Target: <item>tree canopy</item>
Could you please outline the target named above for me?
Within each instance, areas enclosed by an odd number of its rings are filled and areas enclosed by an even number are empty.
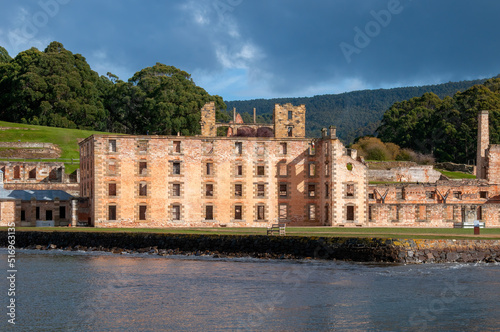
[[[490,141],[498,144],[500,137],[500,79],[496,78],[487,81],[483,84],[474,86],[463,92],[457,92],[454,96],[441,99],[433,93],[427,93],[421,96],[393,104],[385,113],[378,131],[378,137],[385,142],[392,142],[399,145],[403,148],[409,148],[424,154],[433,154],[438,161],[449,161],[467,163],[475,160],[477,139],[477,115],[480,110],[490,110]]]
[[[0,111],[0,119],[7,121],[69,128],[88,129],[134,134],[175,134],[192,135],[200,132],[200,111],[204,104],[214,100],[218,109],[226,109],[225,104],[220,96],[211,96],[203,88],[196,86],[188,73],[177,68],[159,63],[138,72],[126,82],[109,72],[107,76],[100,76],[92,70],[82,55],[69,52],[60,42],[53,42],[42,52],[34,47],[20,53],[12,60],[4,49],[0,47],[0,103],[3,107]]]

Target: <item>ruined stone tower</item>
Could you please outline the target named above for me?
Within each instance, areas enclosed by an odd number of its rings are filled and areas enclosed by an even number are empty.
[[[478,126],[477,149],[477,156],[476,177],[479,179],[486,179],[486,151],[488,148],[490,143],[489,140],[489,115],[488,111],[484,110],[479,112],[478,117]]]
[[[217,134],[216,121],[216,117],[215,102],[212,101],[204,105],[204,106],[201,110],[201,117],[200,121],[201,127],[201,132],[202,136],[215,137]]]
[[[283,105],[275,104],[274,115],[274,129],[276,138],[305,138],[305,112],[306,110],[305,105],[295,106],[289,103]]]

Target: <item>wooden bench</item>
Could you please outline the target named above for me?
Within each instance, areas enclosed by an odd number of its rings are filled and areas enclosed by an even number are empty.
[[[277,233],[281,236],[285,236],[286,234],[286,224],[282,223],[278,224],[272,224],[272,226],[267,228],[267,235],[276,235],[274,234],[275,232]]]

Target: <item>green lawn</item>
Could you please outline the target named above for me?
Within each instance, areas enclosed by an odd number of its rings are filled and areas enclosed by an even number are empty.
[[[332,227],[287,227],[286,232],[288,236],[345,237],[374,238],[400,238],[423,239],[472,239],[476,238],[487,239],[500,239],[500,228],[486,228],[480,230],[481,236],[473,235],[473,229],[433,228],[366,228],[362,227],[356,228]],[[204,234],[227,235],[266,235],[266,228],[253,228],[249,227],[233,228],[164,228],[160,229],[148,228],[111,228],[107,229],[99,228],[74,228],[58,227],[54,228],[42,227],[38,228],[30,227],[17,227],[15,231],[51,231],[74,232],[107,232],[142,233],[146,232],[153,233],[184,234]],[[1,227],[0,230],[5,230],[7,227]]]
[[[476,177],[475,175],[461,172],[455,172],[437,169],[436,170],[440,172],[444,175],[451,179],[475,179]]]
[[[0,142],[31,142],[52,143],[57,145],[62,150],[61,158],[66,159],[79,159],[78,139],[83,139],[93,134],[108,134],[104,132],[85,130],[69,129],[41,126],[30,125],[0,121]],[[65,159],[66,165],[66,173],[70,173],[79,167],[78,163],[71,164],[71,161]],[[56,159],[50,160],[44,160],[45,161],[57,161]],[[2,158],[5,160],[8,158]]]

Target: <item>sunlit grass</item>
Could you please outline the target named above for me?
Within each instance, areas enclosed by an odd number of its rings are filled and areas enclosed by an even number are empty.
[[[361,227],[357,228],[331,227],[287,227],[286,232],[287,236],[324,237],[345,237],[368,238],[400,238],[423,239],[500,239],[500,228],[485,228],[480,230],[481,236],[473,235],[473,229],[435,228],[367,228]],[[225,235],[267,235],[267,229],[262,227],[212,228],[119,228],[96,228],[40,227],[36,228],[32,227],[17,227],[15,231],[74,232],[126,233],[152,233],[175,234],[202,234]],[[6,230],[4,226],[1,230]]]

